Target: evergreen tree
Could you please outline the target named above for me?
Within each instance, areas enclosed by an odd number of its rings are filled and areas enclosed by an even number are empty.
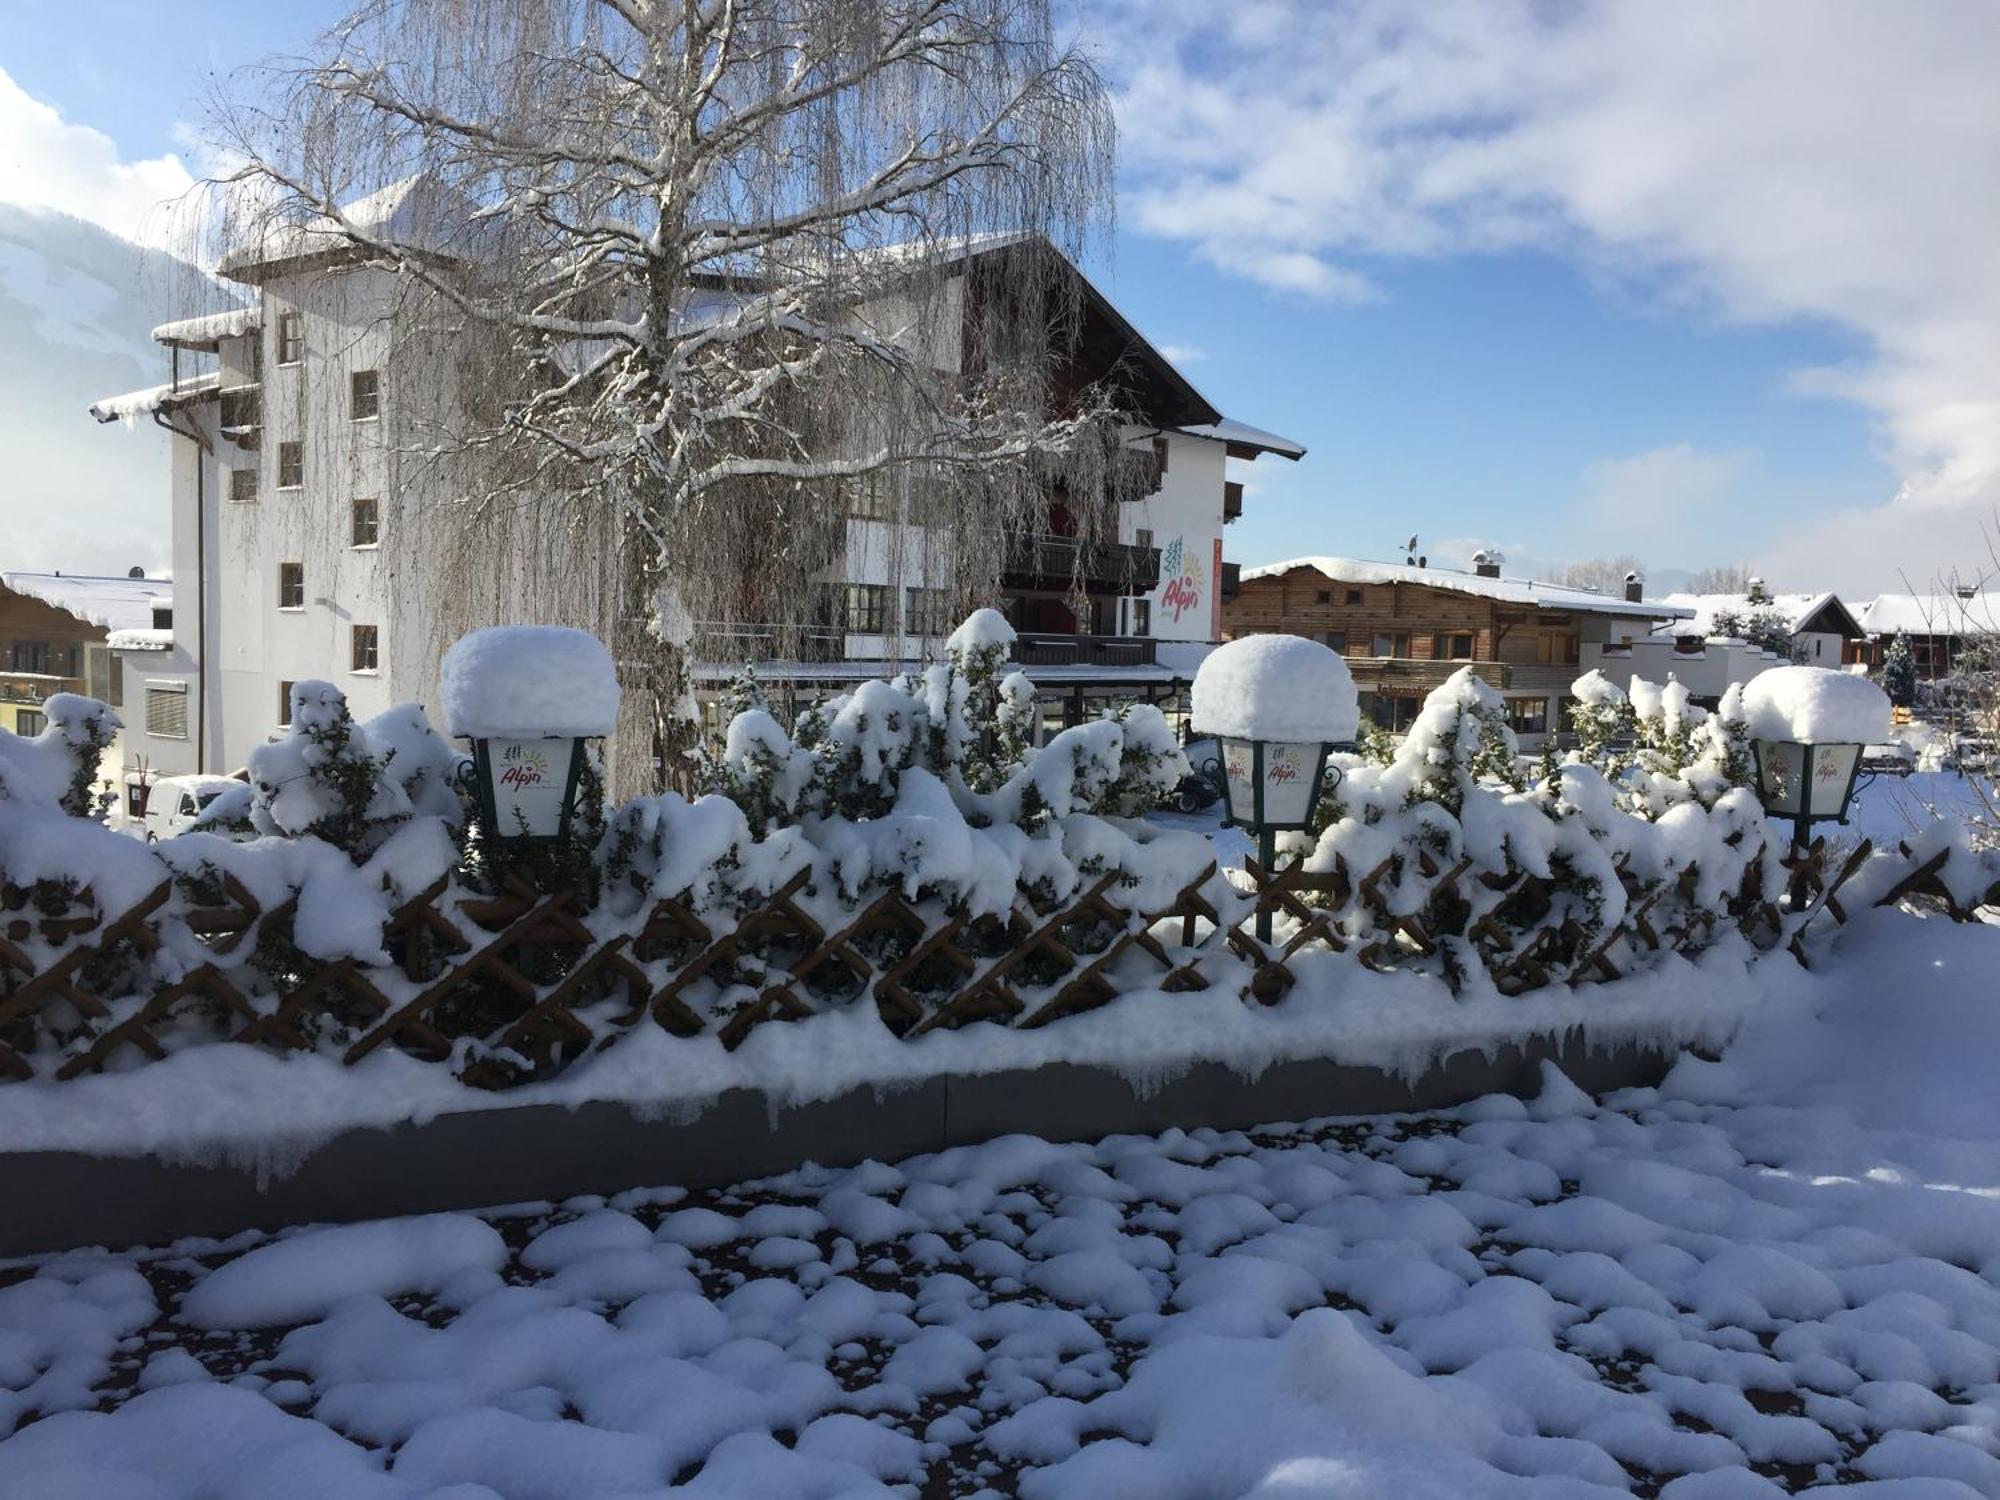
[[[291,699],[292,721],[286,736],[252,750],[246,760],[253,792],[249,818],[258,834],[318,838],[346,852],[358,862],[368,856],[410,815],[409,798],[386,772],[390,757],[379,750],[352,717],[343,694],[329,683],[308,680],[294,684]]]
[[[1917,682],[1913,655],[1906,635],[1899,631],[1890,644],[1885,655],[1882,673],[1882,687],[1894,706],[1909,707],[1915,699]]]

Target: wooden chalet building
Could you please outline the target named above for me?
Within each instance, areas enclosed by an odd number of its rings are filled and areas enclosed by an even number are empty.
[[[1424,698],[1462,666],[1470,665],[1507,701],[1510,723],[1529,745],[1566,725],[1571,686],[1578,676],[1600,664],[1619,681],[1618,660],[1662,622],[1690,614],[1685,608],[1639,598],[1637,581],[1621,596],[1502,576],[1499,553],[1480,553],[1472,571],[1334,557],[1308,557],[1243,571],[1240,592],[1224,604],[1224,633],[1230,639],[1261,632],[1292,633],[1320,641],[1345,654],[1361,696],[1363,712],[1384,728],[1399,732],[1409,726]]]

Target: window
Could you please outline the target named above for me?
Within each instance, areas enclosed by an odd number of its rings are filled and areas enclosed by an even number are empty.
[[[1392,732],[1401,733],[1407,730],[1414,721],[1421,704],[1421,699],[1415,695],[1378,692],[1372,695],[1369,711],[1376,725]]]
[[[293,720],[293,709],[292,705],[294,682],[285,679],[278,684],[278,723],[280,727],[289,727]]]
[[[46,716],[41,710],[20,709],[17,713],[15,733],[24,738],[39,735],[46,727]]]
[[[172,628],[173,620],[173,613],[171,605],[154,604],[151,611],[152,628],[156,630],[167,630]]]
[[[894,521],[898,513],[895,475],[879,470],[854,477],[847,486],[847,516],[858,519]]]
[[[283,610],[302,610],[305,606],[305,588],[303,564],[298,562],[284,562],[279,564],[278,589],[278,609]]]
[[[277,363],[282,366],[300,364],[303,356],[303,336],[301,315],[296,312],[281,313],[277,323],[276,340]]]
[[[1156,436],[1151,440],[1158,473],[1164,476],[1169,470],[1169,442],[1165,436]]]
[[[1507,698],[1506,705],[1508,722],[1511,729],[1517,734],[1544,734],[1547,730],[1547,710],[1548,700],[1544,698]]]
[[[1473,634],[1464,632],[1440,632],[1435,637],[1433,649],[1434,658],[1444,660],[1470,660],[1473,656]]]
[[[849,584],[844,585],[842,591],[841,625],[847,631],[869,634],[883,634],[888,632],[891,606],[890,588],[886,585]]]
[[[950,617],[950,595],[944,588],[905,588],[905,629],[909,634],[917,636],[946,636],[955,626]]]
[[[1329,589],[1315,590],[1314,603],[1324,605],[1332,603],[1332,591]]]
[[[353,372],[350,378],[350,421],[375,420],[380,414],[380,395],[379,372],[375,370]]]
[[[279,443],[277,485],[280,490],[301,488],[303,483],[303,444],[297,441]]]
[[[10,644],[10,665],[12,670],[19,673],[50,674],[52,669],[52,656],[49,644],[45,641],[17,640]]]
[[[1154,547],[1154,532],[1149,528],[1137,528],[1135,532],[1134,545],[1141,549],[1150,549]]]
[[[1410,639],[1407,632],[1385,632],[1374,634],[1372,656],[1379,658],[1408,658],[1410,653]]]
[[[357,673],[372,673],[378,671],[378,628],[373,625],[357,625],[351,628],[351,670]]]
[[[351,506],[350,545],[357,548],[378,546],[380,537],[380,518],[379,499],[372,497],[352,499]]]
[[[1352,606],[1362,604],[1362,591],[1357,588],[1348,588],[1345,594],[1345,604]]]
[[[248,503],[257,501],[259,492],[258,471],[255,467],[232,468],[229,472],[228,494],[231,501],[237,503]]]
[[[261,395],[257,386],[245,386],[222,391],[219,396],[219,425],[226,435],[239,435],[254,432],[261,424]]]
[[[1574,635],[1555,632],[1542,632],[1537,639],[1537,661],[1542,664],[1559,665],[1573,665],[1579,662],[1579,638]]]
[[[1329,649],[1344,655],[1347,649],[1347,632],[1343,630],[1326,631],[1322,638],[1324,643]]]
[[[187,739],[187,686],[184,682],[164,683],[148,682],[145,691],[145,721],[147,734],[154,737],[177,739]]]

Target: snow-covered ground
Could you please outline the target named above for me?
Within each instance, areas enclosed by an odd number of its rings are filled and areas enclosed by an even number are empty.
[[[1592,1101],[1554,1074],[1537,1102],[1493,1098],[1437,1116],[1339,1121],[1058,1146],[1021,1136],[897,1164],[802,1172],[724,1193],[657,1192],[120,1254],[81,1252],[1,1271],[0,1493],[49,1500],[202,1500],[699,1496],[1358,1497],[1766,1496],[1838,1485],[1897,1500],[2000,1495],[2000,1104],[1989,1075],[2000,1037],[1992,983],[2000,932],[1873,912],[1845,931],[1811,980],[1786,987],[1719,1062],[1683,1061],[1664,1087]]]

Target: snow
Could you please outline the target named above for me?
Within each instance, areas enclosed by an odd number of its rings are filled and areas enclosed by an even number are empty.
[[[1237,420],[1226,418],[1213,424],[1188,426],[1177,429],[1188,434],[1254,450],[1249,456],[1254,458],[1258,452],[1269,452],[1296,461],[1305,455],[1306,448],[1297,442]]]
[[[447,734],[464,738],[606,737],[615,731],[619,694],[615,667],[607,647],[590,633],[564,626],[492,626],[465,634],[446,651],[440,668],[442,707]]]
[[[1195,732],[1234,738],[1262,738],[1276,741],[1342,743],[1354,741],[1359,729],[1358,697],[1343,656],[1320,643],[1289,634],[1257,634],[1219,646],[1202,662],[1192,685],[1191,720]]]
[[[192,403],[213,395],[221,389],[221,372],[209,371],[181,380],[178,384],[168,383],[102,399],[89,405],[89,414],[100,423],[119,421],[131,422],[138,418]]]
[[[1982,592],[1964,598],[1954,593],[1878,595],[1858,612],[1862,628],[1872,637],[1883,638],[1896,634],[1961,636],[1990,634],[2000,629],[2000,592]]]
[[[1953,1500],[2000,1494],[2000,1120],[1985,1064],[2000,1047],[1989,981],[2000,933],[1884,911],[1860,917],[1786,984],[1770,983],[1720,1060],[1684,1059],[1661,1087],[1592,1098],[1547,1064],[1538,1099],[1497,1096],[1437,1114],[1162,1133],[1064,1145],[1019,1135],[898,1162],[817,1168],[710,1192],[662,1188],[470,1215],[435,1215],[137,1252],[54,1254],[0,1277],[1,1493],[52,1497],[536,1500],[540,1497],[938,1494],[1150,1500],[1310,1497],[1731,1500],[1814,1492]]]
[[[110,631],[151,630],[155,605],[171,606],[173,594],[171,581],[164,578],[138,578],[9,571],[0,573],[0,586],[68,612],[89,623]]]
[[[165,323],[155,327],[151,335],[156,342],[212,350],[220,339],[242,336],[262,328],[262,312],[259,306],[247,305]]]
[[[1693,612],[1687,619],[1663,625],[1654,633],[1665,636],[1698,636],[1705,639],[1722,635],[1716,624],[1718,617],[1734,616],[1739,618],[1769,610],[1781,612],[1793,634],[1829,603],[1844,605],[1833,592],[1760,595],[1754,598],[1748,594],[1722,594],[1670,593],[1662,596],[1658,602],[1687,609]]]
[[[1000,650],[1004,653],[1010,650],[1017,638],[1016,632],[999,611],[991,608],[982,608],[972,612],[946,639],[946,650],[956,656],[982,650]]]
[[[1788,666],[1767,670],[1751,680],[1744,689],[1743,704],[1749,735],[1755,739],[1872,744],[1889,736],[1892,706],[1883,691],[1867,678],[1823,668]]]
[[[125,652],[159,652],[171,650],[174,645],[172,628],[145,628],[141,629],[123,629],[111,631],[107,637],[107,645],[110,650]]]
[[[1655,620],[1680,619],[1693,615],[1687,608],[1654,600],[1628,602],[1622,597],[1538,581],[1487,577],[1447,568],[1385,563],[1335,556],[1308,556],[1243,570],[1243,581],[1278,576],[1308,568],[1337,583],[1369,585],[1411,584],[1469,594],[1505,602],[1554,610],[1609,614]]]

